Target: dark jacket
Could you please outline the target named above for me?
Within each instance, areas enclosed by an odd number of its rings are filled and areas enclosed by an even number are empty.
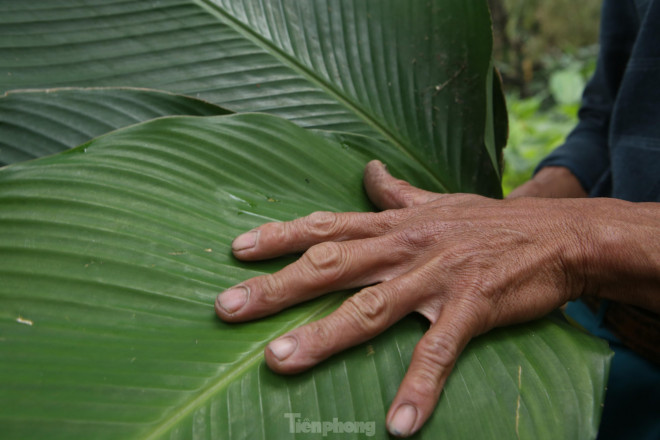
[[[660,201],[660,0],[604,0],[601,23],[600,53],[595,74],[586,87],[579,115],[580,122],[568,137],[565,143],[543,160],[537,169],[547,166],[563,166],[569,168],[576,176],[590,195],[595,197],[606,196],[632,201]]]

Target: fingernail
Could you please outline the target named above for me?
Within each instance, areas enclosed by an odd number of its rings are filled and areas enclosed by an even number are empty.
[[[247,287],[238,287],[227,290],[219,295],[217,299],[218,305],[224,309],[228,313],[233,314],[244,306],[247,302],[249,293]]]
[[[294,338],[290,337],[284,337],[271,342],[268,346],[270,350],[276,358],[280,361],[282,361],[289,357],[295,350],[297,347],[297,342]]]
[[[414,406],[407,404],[402,404],[396,411],[389,426],[389,430],[393,435],[406,437],[412,434],[412,430],[417,417],[417,411]]]
[[[255,247],[257,241],[258,235],[258,231],[250,231],[239,236],[233,241],[232,245],[232,249],[235,251],[246,250]]]

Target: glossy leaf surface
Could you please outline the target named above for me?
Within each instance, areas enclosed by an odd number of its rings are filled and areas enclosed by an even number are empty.
[[[492,112],[487,85],[492,80],[490,18],[485,0],[339,0],[317,1],[283,0],[162,0],[155,3],[138,0],[70,0],[54,3],[46,0],[25,2],[0,1],[0,90],[73,86],[126,86],[155,88],[199,97],[234,111],[264,111],[284,117],[303,126],[362,134],[384,140],[434,175],[433,190],[501,195],[494,146],[485,133],[504,130],[503,126],[486,127]]]
[[[404,373],[415,344],[428,324],[409,317],[380,337],[337,356],[302,375],[287,378],[272,373],[263,365],[263,348],[269,340],[294,327],[329,313],[343,300],[343,294],[332,294],[260,321],[237,325],[222,324],[212,312],[215,294],[243,279],[282,267],[290,258],[246,265],[231,258],[230,243],[236,234],[268,220],[288,220],[317,210],[360,211],[371,209],[361,189],[362,168],[378,145],[356,135],[312,133],[273,116],[250,114],[210,118],[164,118],[119,130],[66,153],[0,169],[0,279],[0,427],[4,438],[305,438],[308,434],[291,432],[286,414],[300,414],[300,421],[374,422],[376,439],[385,437],[384,415]],[[475,340],[462,356],[444,391],[439,408],[419,438],[593,438],[596,433],[609,353],[603,343],[562,324],[547,319],[529,325],[497,330]],[[419,185],[420,179],[404,166],[393,165],[392,172]],[[336,438],[365,438],[365,434],[330,432]],[[370,143],[367,154],[354,147]]]
[[[56,89],[16,91],[0,97],[0,166],[49,155],[75,147],[96,137],[116,129],[162,116],[179,115],[202,116],[222,115],[232,113],[215,105],[185,96],[145,89],[119,88],[64,88]]]

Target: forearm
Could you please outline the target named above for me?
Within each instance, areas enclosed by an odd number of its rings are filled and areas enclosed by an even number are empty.
[[[508,198],[527,197],[566,198],[578,198],[587,196],[586,192],[581,185],[578,179],[572,174],[570,170],[564,167],[557,167],[551,166],[542,169],[530,180],[519,187],[512,191]]]
[[[660,314],[660,203],[634,203],[613,199],[592,199],[584,201],[584,217],[580,220],[585,233],[582,245],[585,250],[582,272],[584,281],[584,294],[638,306]]]

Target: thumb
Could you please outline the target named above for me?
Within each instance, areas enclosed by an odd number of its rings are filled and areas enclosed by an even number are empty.
[[[365,189],[371,201],[381,210],[403,208],[423,204],[436,199],[440,197],[441,195],[414,187],[409,183],[403,180],[397,179],[390,175],[385,165],[381,162],[377,160],[373,160],[366,164],[363,181]]]

